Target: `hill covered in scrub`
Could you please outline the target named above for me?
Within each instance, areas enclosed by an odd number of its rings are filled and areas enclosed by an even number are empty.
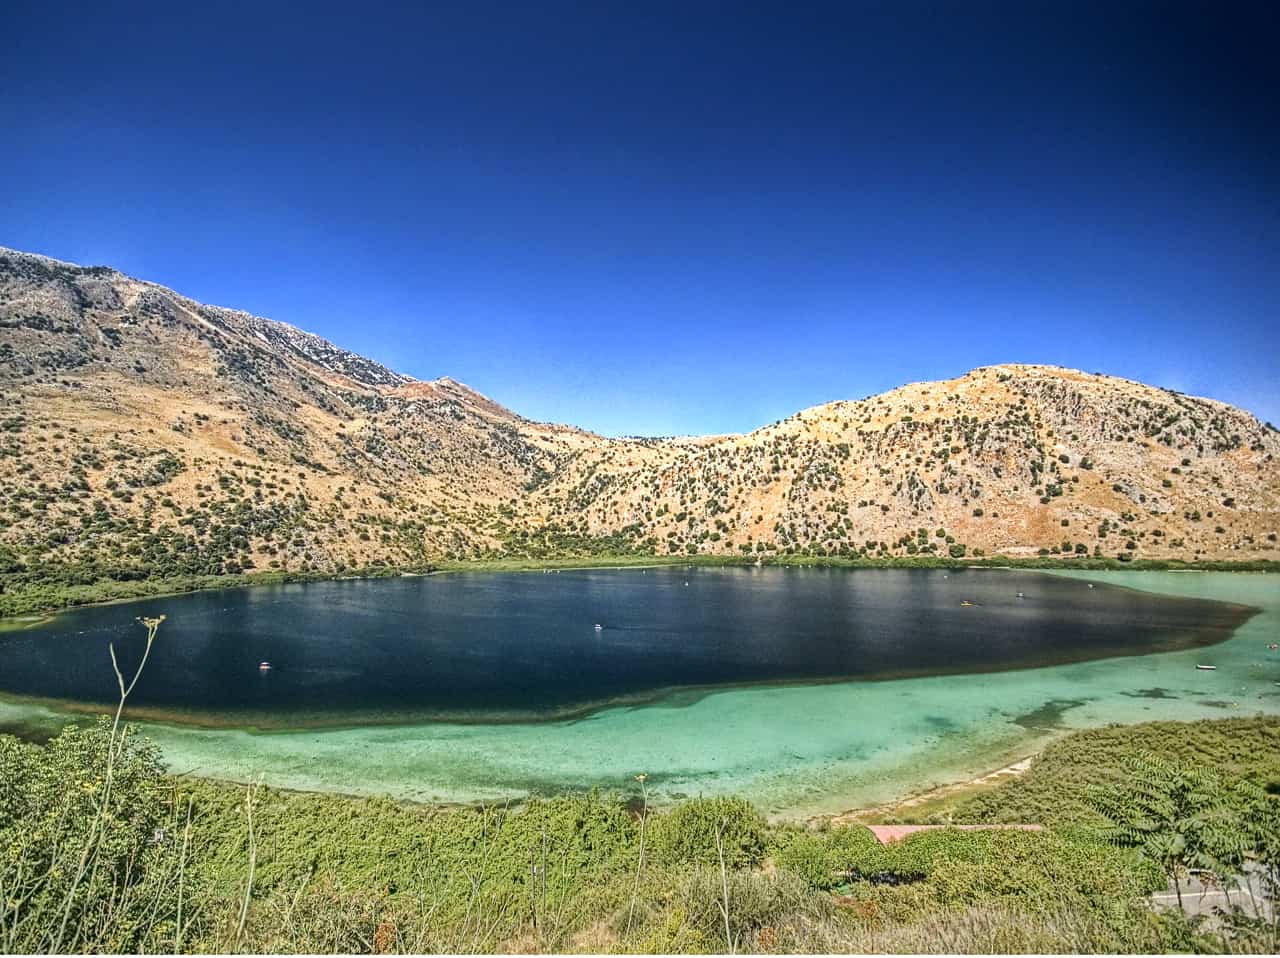
[[[953,380],[908,385],[877,396],[816,406],[744,435],[665,439],[607,438],[575,428],[529,421],[452,379],[417,381],[286,324],[200,303],[105,267],[83,267],[0,248],[0,569],[26,580],[84,581],[234,574],[254,569],[312,573],[420,565],[448,559],[622,555],[692,555],[857,557],[1096,556],[1125,559],[1244,560],[1280,558],[1280,434],[1242,409],[1130,381],[1050,366],[1008,365],[980,368]]]

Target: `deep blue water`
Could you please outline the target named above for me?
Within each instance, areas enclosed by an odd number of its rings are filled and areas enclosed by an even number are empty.
[[[1000,670],[1189,647],[1223,641],[1251,612],[1243,606],[1151,594],[1027,572],[670,567],[661,569],[468,574],[271,586],[181,596],[75,610],[48,624],[0,637],[0,692],[87,703],[111,703],[116,692],[107,647],[113,641],[123,665],[137,662],[144,643],[137,615],[168,615],[131,704],[191,720],[289,726],[437,716],[458,718],[545,717],[672,688]]]

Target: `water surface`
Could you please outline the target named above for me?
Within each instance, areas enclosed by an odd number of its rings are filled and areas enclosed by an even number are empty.
[[[934,675],[876,681],[806,682],[665,695],[646,705],[603,708],[573,720],[489,724],[424,722],[265,734],[155,722],[143,724],[174,771],[295,788],[447,802],[512,799],[570,789],[635,790],[634,775],[648,772],[651,798],[659,802],[691,795],[743,794],[774,814],[791,817],[866,806],[988,771],[1031,753],[1053,735],[1112,722],[1280,714],[1280,655],[1266,647],[1280,638],[1280,576],[1230,573],[1013,573],[996,571],[967,573],[969,583],[986,582],[992,597],[1067,583],[1084,604],[1113,584],[1118,595],[1151,597],[1167,609],[1171,596],[1211,603],[1218,600],[1262,609],[1224,642],[1180,650],[1108,657],[1038,668]],[[65,708],[0,700],[0,728],[53,729],[69,718]],[[167,599],[116,607],[125,619],[166,607]],[[791,569],[784,574],[830,583],[836,572]],[[958,616],[996,607],[992,604],[953,611]],[[1216,672],[1197,671],[1200,661],[1218,665]],[[0,640],[7,656],[12,634]],[[860,570],[843,576],[881,575]],[[244,649],[250,664],[257,650]],[[606,615],[593,607],[588,618]]]
[[[116,693],[107,646],[112,642],[123,665],[138,661],[144,645],[138,614],[168,616],[130,704],[148,714],[206,724],[290,728],[446,719],[456,721],[544,720],[588,711],[603,704],[646,701],[679,689],[986,672],[1189,648],[1223,641],[1252,611],[1238,605],[1158,595],[1023,572],[743,568],[584,570],[549,574],[495,573],[269,586],[82,609],[9,637],[1,647],[0,691],[78,703],[108,703]]]

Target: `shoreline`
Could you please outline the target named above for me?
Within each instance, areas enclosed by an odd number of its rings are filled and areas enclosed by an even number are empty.
[[[903,809],[919,807],[939,798],[962,797],[1022,776],[1051,742],[1079,729],[1066,729],[1061,733],[1046,739],[1030,754],[1020,760],[974,777],[943,784],[885,803],[854,808],[834,814],[765,814],[770,822],[799,822],[810,826],[833,825],[837,826],[879,824],[883,818]],[[543,800],[546,796],[531,793],[520,798],[499,800],[453,801],[444,800],[426,801],[416,799],[386,797],[397,804],[431,811],[491,807],[519,807],[531,801]],[[305,789],[274,785],[271,790],[290,794],[332,796],[355,800],[366,800],[370,797],[362,793],[337,790]],[[243,786],[246,782],[234,779],[200,775],[198,767],[182,771],[169,771],[172,778],[196,779],[220,785]],[[649,808],[657,810],[683,802],[683,798],[662,799],[657,797],[649,799]],[[621,799],[626,793],[620,786],[615,792]]]
[[[255,736],[289,736],[373,728],[387,728],[556,725],[577,723],[614,709],[685,708],[711,696],[739,691],[802,688],[852,684],[871,685],[908,680],[974,676],[990,676],[1182,652],[1212,648],[1232,640],[1240,629],[1263,610],[1243,606],[1243,617],[1222,639],[1170,649],[1159,648],[1112,652],[1099,656],[1069,657],[1034,664],[1012,663],[976,670],[967,668],[915,670],[905,669],[868,675],[842,675],[667,686],[566,706],[550,712],[452,713],[379,713],[380,718],[351,712],[335,716],[332,721],[305,721],[276,726],[250,713],[243,721],[221,721],[200,715],[189,715],[159,706],[130,706],[134,721],[176,729],[243,732]],[[69,717],[104,715],[114,710],[115,705],[20,694],[0,690],[0,703],[40,707]]]
[[[923,808],[926,815],[944,808],[946,801],[962,798],[1021,776],[1051,743],[1082,729],[1065,727],[1037,736],[1004,753],[1021,756],[1013,761],[992,756],[1001,765],[978,773],[962,772],[941,783],[905,792],[897,798],[872,804],[858,804],[856,798],[840,811],[817,812],[797,806],[784,811],[762,811],[771,822],[798,822],[814,825],[878,824],[888,820],[897,822],[902,812],[911,812],[909,821],[915,821]],[[430,810],[521,805],[557,794],[589,790],[584,788],[547,792],[533,790],[519,795],[500,798],[449,799],[445,798],[427,799],[386,794],[381,797],[398,804]],[[303,795],[329,795],[354,799],[369,799],[372,795],[357,789],[309,787],[276,783],[268,785],[272,790]],[[168,769],[167,774],[175,779],[197,779],[219,785],[244,786],[249,780],[232,775],[208,774],[197,766]],[[685,796],[662,796],[650,795],[650,807],[659,808],[682,801]],[[138,732],[145,738],[150,738],[148,723],[144,718]],[[191,727],[194,731],[228,731],[224,729]],[[624,794],[625,786],[621,784],[616,790],[620,796]],[[64,723],[58,722],[53,734],[60,732]],[[1123,725],[1144,725],[1142,720]],[[748,801],[760,801],[747,795]],[[333,731],[308,729],[299,731]]]
[[[1217,560],[1137,559],[1126,562],[1110,559],[989,556],[964,559],[904,557],[881,559],[850,559],[841,557],[791,556],[765,558],[728,555],[569,557],[550,559],[513,558],[441,561],[408,566],[369,567],[351,572],[255,572],[224,576],[176,577],[153,579],[100,579],[93,583],[70,586],[36,585],[28,589],[0,593],[0,635],[41,624],[75,609],[207,592],[263,586],[421,577],[453,573],[518,573],[642,569],[676,567],[737,567],[870,570],[875,569],[1007,569],[1031,571],[1087,571],[1280,573],[1280,562],[1273,560]]]
[[[812,826],[836,826],[878,824],[882,818],[899,810],[921,806],[937,798],[966,796],[978,790],[993,787],[1022,776],[1052,741],[1079,730],[1068,729],[1043,741],[1032,753],[1017,761],[974,777],[943,784],[884,803],[854,808],[834,814],[766,815],[771,822],[799,822]],[[398,805],[435,811],[499,806],[516,808],[545,796],[530,794],[517,799],[462,801],[426,801],[409,798],[386,798]],[[300,795],[334,796],[355,801],[366,800],[370,797],[362,793],[337,790],[304,789],[271,784],[272,791]],[[247,783],[235,779],[200,775],[198,767],[181,771],[166,772],[173,779],[192,779],[228,786],[242,786]],[[686,799],[665,800],[650,798],[649,807],[656,810],[679,803]],[[616,792],[620,799],[627,794],[621,786]]]
[[[129,709],[135,721],[179,730],[236,731],[255,736],[282,736],[345,731],[366,728],[385,728],[554,725],[577,723],[611,710],[645,708],[685,708],[708,697],[738,691],[830,686],[848,684],[869,685],[906,680],[1006,674],[1211,648],[1232,640],[1247,623],[1263,612],[1262,608],[1216,599],[1219,604],[1235,608],[1239,618],[1222,637],[1172,648],[1156,647],[1110,650],[1100,655],[1067,655],[1033,663],[1008,662],[977,669],[967,667],[916,669],[905,668],[868,674],[809,676],[657,687],[619,694],[611,697],[570,703],[546,710],[491,712],[436,712],[408,710],[371,713],[351,711],[328,715],[301,713],[273,719],[253,712],[220,714],[160,705],[133,706]],[[0,703],[41,708],[68,718],[101,715],[115,708],[111,703],[62,699],[0,690]],[[0,619],[0,641],[6,631],[15,632],[56,621],[58,615],[25,616],[21,625],[4,629],[7,620]],[[1034,572],[1053,575],[1055,570],[997,567],[995,571]],[[595,569],[665,568],[667,564],[644,566],[591,566]],[[112,605],[145,599],[123,598],[95,605]],[[436,570],[415,576],[431,576],[463,570]],[[1107,583],[1107,588],[1128,589],[1127,584]],[[359,581],[354,577],[345,577],[339,581]]]
[[[811,816],[807,821],[832,825],[879,824],[890,818],[897,820],[902,812],[927,809],[929,813],[943,810],[948,800],[962,798],[1023,776],[1051,742],[1072,730],[1044,738],[1034,751],[1015,761],[975,776],[933,786],[891,801],[869,806],[852,808],[832,815]]]
[[[1058,731],[1037,723],[1031,735],[1019,734],[1012,725],[1008,727],[1015,737],[987,738],[980,748],[965,749],[965,755],[950,749],[901,766],[867,765],[861,761],[836,775],[826,764],[815,765],[812,775],[795,786],[758,775],[735,778],[738,794],[750,796],[770,818],[820,820],[835,815],[854,815],[865,820],[877,816],[900,815],[910,821],[925,821],[931,814],[944,821],[948,802],[1013,774],[1010,766],[1040,752],[1058,737]],[[1148,721],[1190,721],[1224,716],[1222,703],[1203,699],[1217,695],[1222,673],[1190,673],[1191,657],[1176,670],[1178,679],[1190,687],[1171,684],[1169,675],[1148,673],[1132,678],[1129,666],[1091,668],[1088,672],[1066,675],[1042,689],[1035,689],[1026,702],[1002,699],[1009,714],[993,720],[1002,726],[1005,721],[1028,728],[1016,720],[1019,712],[1025,713],[1043,703],[1076,698],[1119,703],[1121,707],[1104,707],[1060,725],[1062,734],[1086,727],[1110,724],[1138,725]],[[225,757],[218,735],[206,746],[199,743],[199,737],[184,742],[185,736],[163,736],[167,746],[175,745],[173,767],[219,781],[243,781],[255,769],[274,767],[281,761],[301,763],[282,771],[276,786],[306,792],[365,795],[370,787],[394,800],[427,806],[464,804],[482,806],[498,799],[491,796],[487,787],[466,796],[470,788],[401,787],[394,775],[374,774],[364,781],[345,773],[327,785],[305,771],[305,763],[343,753],[330,746],[296,752],[294,746],[251,745],[249,740],[236,739],[234,761]],[[1131,577],[1104,572],[1097,579],[1117,586],[1246,604],[1274,617],[1277,582],[1264,576],[1163,576],[1163,572]],[[474,741],[487,762],[514,774],[513,787],[523,789],[525,781],[534,782],[525,757],[552,733],[529,732],[516,737],[522,744],[512,745],[507,731],[497,730],[493,733],[465,731],[448,737],[470,752]],[[650,740],[635,732],[636,721],[616,718],[636,711],[619,708],[601,727],[607,727],[609,744],[600,754],[602,762],[622,748],[637,752],[633,770],[659,767],[653,754],[666,754],[645,745]],[[373,734],[364,737],[343,735],[334,741],[341,744],[377,742],[379,748],[404,749],[393,753],[420,764],[428,780],[438,771],[447,776],[450,749],[435,745],[419,746],[416,741],[392,740]],[[822,702],[829,714],[847,714],[852,722],[848,734],[857,732],[856,709],[862,707],[870,715],[882,714],[873,706],[884,698],[867,690],[850,699],[821,693],[801,700],[805,716],[812,714],[812,702]],[[589,786],[579,772],[583,761],[574,761],[569,769],[554,769],[554,774],[537,779],[528,795],[538,795]],[[580,756],[583,746],[589,750],[601,736],[593,723],[578,723],[555,741],[564,743],[568,754]],[[958,721],[971,723],[963,696],[935,695],[932,688],[919,701]],[[763,761],[762,739],[741,735],[727,746],[738,749],[737,763]],[[825,743],[815,749],[832,746],[826,725],[805,718],[796,730],[806,730],[805,743]],[[697,793],[701,782],[696,769],[676,769],[679,775],[669,791],[678,800],[679,791]],[[1169,697],[1182,699],[1184,703],[1147,702],[1132,693],[1143,691],[1143,685],[1167,686],[1177,693]],[[728,729],[758,713],[726,704],[707,709],[709,715],[732,718]],[[1274,714],[1276,696],[1268,675],[1264,675],[1268,704],[1258,699],[1258,709]],[[1235,655],[1237,671],[1251,666],[1258,653],[1241,647]],[[769,723],[798,721],[794,709],[773,713],[771,705]],[[1267,628],[1260,622],[1245,627],[1254,641],[1267,640]],[[1088,571],[1066,570],[1037,570],[1088,579]],[[677,733],[680,727],[660,718],[648,723]],[[1002,682],[1000,689],[1023,688],[1020,680]],[[613,778],[618,783],[630,779],[625,767]],[[1118,681],[1098,683],[1098,679],[1115,673]],[[1162,655],[1152,661],[1153,670],[1164,674],[1169,668],[1155,668]],[[937,693],[948,693],[949,685],[938,686]],[[926,740],[933,741],[937,733],[929,733]],[[1231,640],[1243,637],[1238,629]],[[245,748],[252,757],[239,756]],[[838,747],[845,748],[843,735]],[[451,785],[448,777],[438,780]],[[712,780],[712,792],[719,790]]]

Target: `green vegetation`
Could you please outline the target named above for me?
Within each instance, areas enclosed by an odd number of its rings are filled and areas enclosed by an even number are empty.
[[[333,579],[333,572],[296,572],[274,571],[228,575],[164,576],[149,578],[113,577],[112,572],[81,567],[54,567],[23,573],[9,573],[0,577],[0,618],[56,611],[71,607],[197,591]],[[429,572],[430,566],[398,568],[374,566],[350,570],[344,575],[354,578],[381,578]]]
[[[1252,833],[1270,817],[1264,813],[1271,800],[1245,787],[1227,788],[1217,771],[1195,764],[1170,762],[1149,756],[1138,756],[1126,762],[1127,780],[1096,791],[1089,798],[1106,823],[1102,834],[1115,845],[1139,849],[1143,859],[1159,866],[1166,879],[1176,883],[1193,871],[1218,875],[1240,874],[1256,846]],[[1264,815],[1252,807],[1260,797]],[[1181,885],[1175,885],[1181,903]]]
[[[508,806],[445,809],[169,777],[154,747],[119,722],[132,682],[120,673],[120,711],[90,728],[70,727],[42,746],[0,735],[0,950],[19,951],[423,952],[528,951],[714,952],[1005,951],[1275,951],[1277,926],[1238,912],[1211,922],[1151,906],[1146,896],[1193,864],[1229,883],[1248,859],[1276,878],[1280,851],[1280,719],[1140,725],[1129,738],[1119,728],[1081,733],[1057,742],[1026,776],[970,801],[967,816],[998,822],[1018,813],[1047,822],[1044,832],[934,830],[881,846],[864,826],[769,824],[746,800],[727,798],[687,800],[659,813],[649,808],[644,774],[620,794],[578,793]],[[160,620],[144,621],[153,639]]]
[[[1076,732],[1048,745],[1025,774],[994,789],[964,798],[950,807],[904,820],[928,822],[946,820],[962,823],[1005,822],[1037,823],[1065,827],[1101,826],[1105,821],[1089,798],[1096,790],[1119,787],[1134,777],[1127,763],[1138,754],[1168,763],[1212,769],[1228,779],[1253,781],[1280,789],[1280,718],[1241,718],[1188,723],[1156,722],[1125,726],[1116,725]]]
[[[1142,898],[1164,883],[1159,859],[1076,827],[1042,832],[931,832],[881,847],[864,827],[769,826],[746,801],[726,799],[688,801],[648,818],[649,854],[640,856],[641,805],[625,796],[571,795],[509,807],[448,810],[174,779],[164,776],[153,747],[104,721],[93,729],[69,729],[43,747],[0,738],[0,835],[8,852],[0,867],[9,899],[0,912],[5,949],[286,951],[597,950],[785,952],[895,949],[1092,950],[1267,949],[1271,929],[1241,925],[1231,942],[1175,913],[1151,911]],[[107,821],[88,869],[79,865],[100,816]],[[115,761],[106,802],[103,770],[114,747]],[[1276,722],[1259,722],[1259,731],[1280,735]],[[1263,809],[1276,802],[1256,788]]]
[[[523,806],[447,810],[167,778],[151,746],[105,721],[93,729],[69,729],[43,747],[0,738],[0,837],[8,851],[0,867],[9,901],[0,904],[0,931],[6,950],[391,951],[553,950],[774,952],[938,948],[951,940],[973,949],[1130,950],[1222,949],[1225,941],[1177,914],[1152,912],[1143,896],[1164,883],[1158,862],[1097,837],[1060,829],[1043,833],[932,831],[881,847],[864,827],[769,826],[746,801],[696,799],[647,816],[648,855],[640,856],[640,803],[594,793],[531,801]],[[1232,940],[1235,948],[1266,948],[1263,928]],[[115,767],[103,816],[104,764],[114,746]],[[101,830],[89,867],[81,867],[83,844]]]

